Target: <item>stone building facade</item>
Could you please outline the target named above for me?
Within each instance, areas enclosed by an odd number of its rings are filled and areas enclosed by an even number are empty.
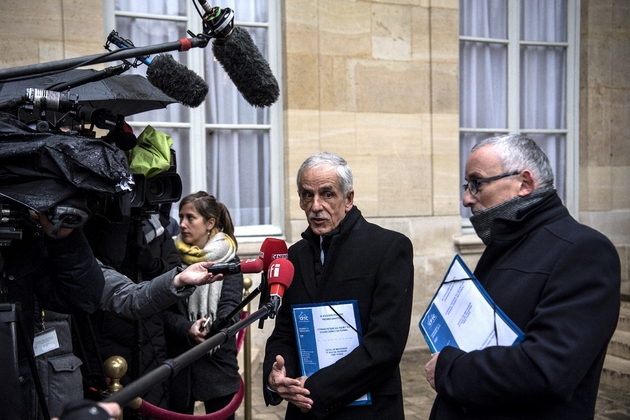
[[[284,152],[285,237],[289,243],[297,240],[306,226],[296,193],[295,174],[304,157],[322,150],[338,153],[350,163],[355,175],[355,202],[369,220],[407,235],[413,241],[415,270],[414,313],[408,348],[425,346],[416,325],[455,253],[461,253],[472,268],[483,248],[476,235],[462,235],[462,219],[459,212],[461,180],[459,175],[458,0],[283,0],[282,5],[282,69]],[[579,220],[605,233],[616,245],[622,260],[622,292],[630,295],[630,185],[630,41],[630,5],[624,0],[581,0],[580,75],[579,176]],[[59,0],[55,1],[7,0],[0,5],[0,69],[100,53],[103,45],[103,8],[101,0]],[[261,243],[251,243],[240,248],[244,256],[256,254]],[[257,331],[254,336],[254,345],[261,345],[268,332]]]

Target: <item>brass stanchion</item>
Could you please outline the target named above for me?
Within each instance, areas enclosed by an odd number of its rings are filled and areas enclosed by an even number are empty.
[[[120,380],[126,373],[128,369],[127,361],[121,356],[110,356],[104,363],[104,374],[111,379],[108,389],[102,392],[102,396],[108,397],[121,390],[123,386],[120,382]],[[136,409],[140,407],[142,401],[140,397],[138,397],[128,404],[132,409]],[[121,413],[117,420],[123,420],[123,414]]]
[[[252,402],[251,398],[252,394],[251,361],[251,347],[250,326],[247,326],[244,341],[244,372],[245,376],[244,411],[244,420],[252,420]],[[249,278],[244,278],[244,298],[247,298],[250,289],[252,285],[252,280]],[[245,308],[245,309],[249,315],[250,306],[249,302]]]

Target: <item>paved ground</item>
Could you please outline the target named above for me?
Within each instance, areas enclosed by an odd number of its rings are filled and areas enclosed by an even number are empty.
[[[403,357],[401,364],[406,420],[427,420],[435,394],[426,381],[424,374],[424,365],[429,358],[429,351],[407,351]],[[595,416],[595,420],[630,420],[630,392],[626,393],[601,385],[599,393]],[[261,371],[261,365],[253,366],[254,391],[252,395],[252,420],[279,420],[284,419],[285,403],[275,407],[266,407],[262,398],[262,394],[257,385],[260,381]],[[242,404],[236,414],[236,420],[244,420],[244,408]]]

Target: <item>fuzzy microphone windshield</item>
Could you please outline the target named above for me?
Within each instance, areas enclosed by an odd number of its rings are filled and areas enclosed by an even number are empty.
[[[223,39],[216,38],[212,48],[215,56],[246,101],[253,106],[258,107],[270,106],[278,99],[280,91],[278,84],[267,62],[253,41],[248,31],[238,26],[233,29],[232,33]]]
[[[191,107],[197,107],[204,101],[209,89],[208,85],[201,77],[178,62],[169,54],[160,54],[152,59],[147,69],[146,75],[149,82],[167,95],[186,106]]]

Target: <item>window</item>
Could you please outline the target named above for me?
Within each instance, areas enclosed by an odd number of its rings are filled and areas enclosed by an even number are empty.
[[[197,108],[188,108],[178,103],[172,104],[162,109],[137,114],[126,119],[138,134],[148,125],[165,132],[173,138],[177,159],[177,170],[183,181],[183,195],[202,190],[214,195],[230,209],[240,241],[249,237],[282,235],[283,215],[282,200],[282,156],[281,109],[280,100],[270,107],[256,108],[245,101],[219,63],[213,58],[212,41],[204,48],[193,48],[185,52],[172,51],[166,52],[207,81],[209,92],[204,102]],[[188,36],[186,31],[190,30],[195,34],[203,32],[202,23],[192,0],[168,0],[145,2],[129,0],[117,0],[114,5],[105,3],[105,29],[108,34],[114,27],[121,37],[131,40],[138,47],[172,42]],[[246,29],[269,64],[277,80],[281,80],[279,60],[280,30],[278,4],[268,0],[222,0],[208,4],[234,10],[234,23]],[[145,75],[147,68],[143,65],[131,71]],[[177,205],[173,205],[172,215],[177,215]]]
[[[500,134],[522,133],[532,137],[548,156],[554,170],[556,189],[571,213],[577,214],[578,125],[579,61],[579,1],[551,0],[460,0],[460,174],[463,181],[465,164],[472,146],[481,139]],[[461,206],[461,217],[470,217],[470,210]]]

